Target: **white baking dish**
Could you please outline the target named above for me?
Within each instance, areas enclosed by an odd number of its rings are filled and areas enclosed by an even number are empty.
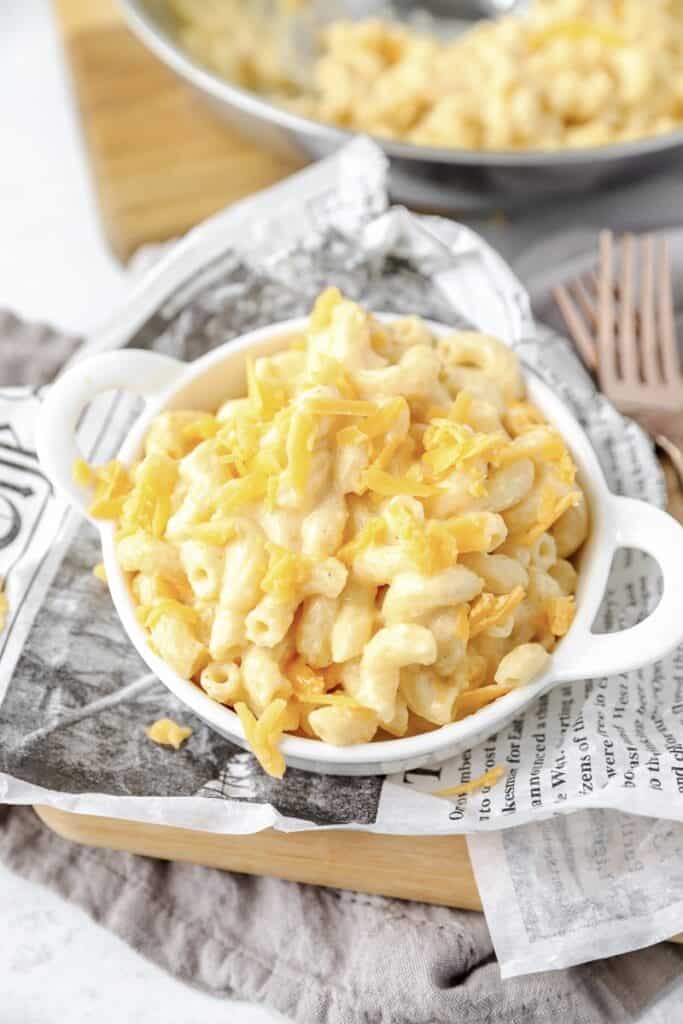
[[[611,494],[589,440],[567,409],[533,374],[526,380],[530,397],[565,438],[579,469],[579,476],[590,506],[591,531],[581,555],[576,618],[553,654],[547,671],[533,682],[510,693],[463,720],[421,735],[348,747],[336,747],[307,738],[285,735],[281,747],[288,765],[316,772],[355,775],[392,773],[438,763],[494,733],[555,684],[616,674],[659,659],[683,640],[683,528],[667,514],[644,502]],[[58,490],[86,515],[87,496],[72,480],[72,466],[79,453],[75,441],[75,428],[81,411],[96,394],[119,387],[148,397],[147,405],[121,448],[119,458],[128,465],[136,458],[151,420],[164,409],[189,407],[214,410],[224,399],[245,394],[245,354],[268,354],[286,345],[288,335],[302,327],[306,320],[295,320],[251,332],[214,350],[190,365],[152,352],[131,349],[110,352],[85,359],[61,376],[46,396],[37,430],[37,449],[44,469]],[[127,583],[115,557],[113,523],[94,522],[100,532],[109,587],[122,624],[141,657],[175,695],[219,733],[242,746],[248,745],[235,712],[212,701],[199,687],[181,678],[148,647],[147,635],[138,622]],[[660,564],[664,589],[659,605],[643,622],[615,634],[595,634],[591,630],[605,587],[614,552],[622,546],[647,551]],[[451,333],[454,328],[432,323],[435,334]]]

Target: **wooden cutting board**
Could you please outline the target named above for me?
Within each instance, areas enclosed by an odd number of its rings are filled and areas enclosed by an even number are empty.
[[[285,833],[268,830],[245,836],[221,835],[151,824],[69,813],[39,805],[35,810],[44,823],[64,838],[88,845],[128,851],[169,860],[180,860],[252,874],[273,876],[291,880],[481,911],[481,904],[464,836],[410,837],[335,830]]]
[[[239,135],[207,107],[198,95],[145,48],[127,29],[115,0],[54,0],[54,8],[60,27],[91,166],[105,233],[116,255],[125,260],[143,243],[164,240],[181,234],[222,207],[283,178],[301,166],[257,148]]]

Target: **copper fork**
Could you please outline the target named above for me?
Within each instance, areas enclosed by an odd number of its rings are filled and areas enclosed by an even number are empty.
[[[600,236],[598,273],[554,289],[554,296],[571,334],[588,368],[596,372],[601,389],[617,408],[637,421],[669,457],[683,485],[683,384],[676,337],[669,253],[666,241],[647,234],[639,240],[629,233],[624,236],[620,247],[616,245],[611,231],[603,231]],[[615,250],[619,250],[618,272],[615,268]]]

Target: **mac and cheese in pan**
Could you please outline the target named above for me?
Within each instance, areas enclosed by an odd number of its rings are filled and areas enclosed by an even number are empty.
[[[318,57],[312,64],[309,82],[294,72],[303,62],[287,52],[286,41],[291,31],[282,8],[279,15],[250,0],[166,0],[177,23],[178,39],[191,55],[220,74],[312,118],[353,130],[422,145],[486,150],[555,149],[604,145],[683,129],[683,3],[679,0],[535,0],[524,14],[480,22],[455,39],[442,38],[390,20],[332,21],[322,33]]]
[[[285,731],[342,745],[403,736],[455,722],[543,672],[554,645],[573,623],[576,573],[571,561],[588,533],[587,505],[564,441],[527,400],[517,358],[503,343],[481,334],[461,332],[437,339],[417,317],[402,317],[386,325],[331,287],[317,299],[306,329],[277,354],[246,361],[246,394],[213,411],[165,411],[152,422],[141,459],[128,471],[116,461],[93,471],[83,463],[76,466],[76,479],[93,488],[91,515],[117,521],[116,550],[152,648],[180,675],[238,713],[246,735],[266,771],[281,776],[285,768],[277,741]]]

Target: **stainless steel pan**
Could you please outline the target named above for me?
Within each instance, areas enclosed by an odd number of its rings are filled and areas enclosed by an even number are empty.
[[[587,192],[619,182],[640,178],[675,163],[683,168],[683,130],[662,136],[600,147],[549,151],[481,151],[420,146],[377,138],[391,162],[391,193],[395,200],[417,208],[441,211],[480,211],[528,205],[550,197]],[[158,57],[196,88],[220,114],[247,136],[275,152],[315,159],[328,155],[350,138],[350,132],[296,115],[230,83],[196,62],[178,45],[163,18],[163,5],[157,0],[119,0],[131,29]]]

